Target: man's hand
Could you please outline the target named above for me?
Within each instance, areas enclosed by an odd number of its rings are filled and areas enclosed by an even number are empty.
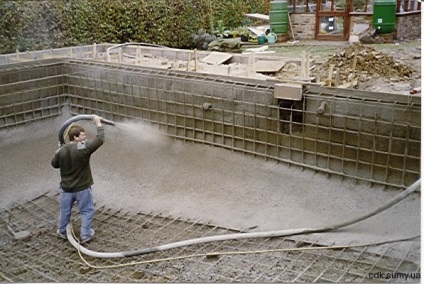
[[[102,126],[102,125],[101,121],[102,117],[95,115],[94,114],[92,120],[96,125],[97,127]]]

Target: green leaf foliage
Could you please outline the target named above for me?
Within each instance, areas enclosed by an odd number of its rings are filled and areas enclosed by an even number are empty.
[[[235,28],[244,24],[244,13],[268,13],[269,0],[153,0],[52,0],[48,1],[40,0],[35,1],[21,0],[0,0],[0,53],[11,53],[17,51],[27,51],[99,43],[111,43],[142,42],[178,48],[194,48],[192,37],[200,30],[211,32],[218,21],[228,28]]]

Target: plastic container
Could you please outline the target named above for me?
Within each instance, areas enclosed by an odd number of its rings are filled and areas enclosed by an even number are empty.
[[[287,34],[288,28],[288,4],[286,0],[274,0],[270,2],[270,10],[269,14],[270,24],[270,28],[271,32],[278,34]]]
[[[379,34],[384,34],[393,32],[395,30],[396,16],[396,0],[375,0],[373,8],[373,26]]]
[[[266,39],[265,35],[261,35],[257,36],[257,38],[258,44],[264,44],[266,40]]]
[[[277,40],[277,36],[276,34],[271,32],[272,33],[267,34],[266,38],[268,43],[271,44],[275,43]]]

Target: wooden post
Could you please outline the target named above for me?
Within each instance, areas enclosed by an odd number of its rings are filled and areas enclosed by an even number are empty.
[[[198,70],[197,54],[197,49],[194,49],[194,58],[195,66],[194,71],[197,72]]]
[[[356,70],[357,58],[357,53],[356,51],[354,56],[353,63],[353,67],[352,68],[354,74]]]
[[[189,51],[187,54],[187,64],[186,71],[190,71],[190,66],[192,55],[191,51],[190,53]]]
[[[328,79],[328,86],[332,87],[331,86],[332,84],[333,70],[335,66],[334,64],[330,64],[329,74]]]
[[[306,65],[305,73],[306,77],[308,77],[309,79],[310,75],[310,56],[309,52],[307,53],[306,54],[306,62],[305,67]]]
[[[139,46],[137,46],[136,53],[135,63],[136,65],[138,64],[142,65],[141,47]]]
[[[252,72],[252,56],[253,52],[249,54],[248,59],[248,63],[246,67],[247,70],[246,71],[247,78],[248,76],[250,79]]]
[[[350,84],[351,82],[350,87],[351,88],[353,88],[354,83],[355,79],[356,68],[357,60],[357,52],[355,49],[355,53],[353,61],[353,68],[352,66],[353,73],[351,74],[353,74]]]
[[[96,43],[94,43],[93,46],[93,55],[92,53],[93,59],[96,59],[97,55],[97,54],[96,50],[97,52]]]
[[[16,49],[16,59],[20,60],[19,59],[19,51],[20,50]]]
[[[139,48],[137,45],[135,52],[135,60],[134,64],[137,65],[139,61]]]
[[[118,51],[118,63],[121,64],[123,59],[122,54],[123,50],[122,52],[122,48],[119,48]]]
[[[340,70],[338,67],[336,71],[335,83],[335,87],[338,87],[339,85],[339,78]]]
[[[253,51],[251,54],[251,76],[252,78],[255,77],[256,69],[256,63],[255,54]]]

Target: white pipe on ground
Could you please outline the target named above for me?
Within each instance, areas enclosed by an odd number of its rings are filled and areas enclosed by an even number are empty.
[[[71,226],[69,223],[66,229],[67,233],[67,237],[72,246],[84,254],[98,258],[119,258],[139,255],[162,251],[198,244],[219,241],[253,238],[259,238],[280,237],[303,234],[320,233],[335,230],[355,224],[372,217],[386,210],[399,202],[420,188],[420,179],[419,179],[405,190],[378,208],[366,214],[348,221],[321,228],[309,228],[293,229],[270,231],[263,232],[243,233],[213,236],[193,239],[157,246],[158,247],[146,248],[132,251],[116,252],[98,252],[92,251],[80,245],[73,237]]]

